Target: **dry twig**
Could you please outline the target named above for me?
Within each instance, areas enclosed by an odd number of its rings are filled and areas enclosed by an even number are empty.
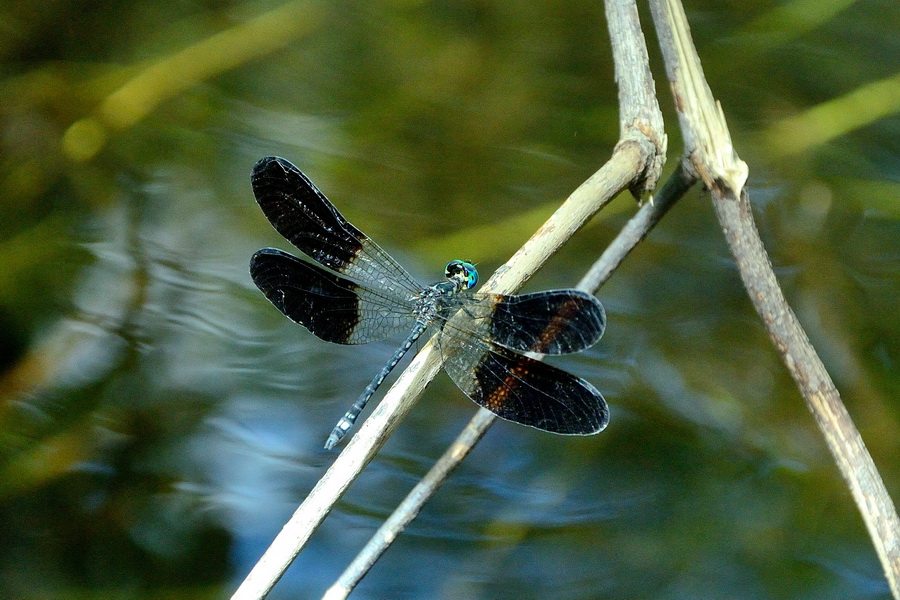
[[[900,599],[900,521],[893,503],[872,460],[829,375],[780,289],[752,217],[748,193],[744,186],[749,170],[735,152],[721,107],[713,98],[694,47],[683,8],[677,0],[652,0],[651,7],[685,141],[685,152],[681,164],[710,190],[714,208],[751,300],[776,348],[814,417],[860,511],[881,562],[894,597]]]

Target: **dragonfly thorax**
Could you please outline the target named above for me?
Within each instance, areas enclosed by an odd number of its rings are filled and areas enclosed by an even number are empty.
[[[440,318],[446,318],[454,307],[459,307],[460,303],[459,294],[466,289],[460,288],[456,282],[449,280],[436,283],[423,289],[421,293],[415,298],[415,305],[413,311],[419,323],[431,323]]]

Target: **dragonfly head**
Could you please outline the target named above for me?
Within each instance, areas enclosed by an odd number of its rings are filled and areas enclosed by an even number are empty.
[[[477,284],[478,275],[475,266],[470,262],[459,260],[453,260],[445,267],[445,277],[461,290],[465,290],[473,288]]]

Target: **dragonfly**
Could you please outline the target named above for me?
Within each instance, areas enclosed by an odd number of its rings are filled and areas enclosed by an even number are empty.
[[[351,224],[298,168],[281,157],[264,157],[254,166],[251,186],[258,204],[274,229],[304,254],[304,259],[275,248],[260,249],[250,260],[251,279],[271,303],[287,317],[323,340],[348,346],[378,341],[406,332],[408,336],[333,429],[324,446],[330,450],[349,432],[371,397],[403,357],[430,326],[437,329],[437,341],[448,375],[472,401],[504,419],[561,435],[589,435],[603,431],[609,420],[608,405],[598,390],[586,380],[538,360],[541,356],[579,352],[593,345],[605,331],[606,317],[602,304],[593,295],[572,288],[517,295],[472,292],[479,276],[473,263],[456,259],[446,265],[443,280],[428,286],[420,285],[399,263],[360,230]]]

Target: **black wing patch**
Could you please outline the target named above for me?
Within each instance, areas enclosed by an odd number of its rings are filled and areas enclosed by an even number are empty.
[[[608,406],[601,394],[588,382],[560,369],[500,347],[490,345],[445,328],[441,333],[440,344],[446,360],[445,368],[458,387],[475,402],[502,418],[554,433],[574,435],[587,435],[599,432],[606,427],[609,419]]]
[[[296,247],[319,264],[360,282],[380,281],[384,288],[395,291],[398,296],[404,298],[411,292],[417,292],[422,288],[407,271],[362,232],[346,220],[337,209],[299,169],[288,161],[277,157],[265,157],[255,165],[251,179],[253,190],[259,205],[267,218],[276,230]]]
[[[267,248],[257,252],[251,259],[250,270],[253,281],[272,304],[293,321],[302,325],[321,339],[339,344],[360,344],[384,339],[411,327],[414,320],[409,313],[376,291],[277,249]]]
[[[519,352],[534,352],[544,354],[564,354],[578,352],[591,346],[599,340],[605,330],[606,318],[602,305],[593,295],[577,290],[554,290],[514,296],[490,295],[493,311],[488,317],[490,328],[483,336],[495,343]]]

